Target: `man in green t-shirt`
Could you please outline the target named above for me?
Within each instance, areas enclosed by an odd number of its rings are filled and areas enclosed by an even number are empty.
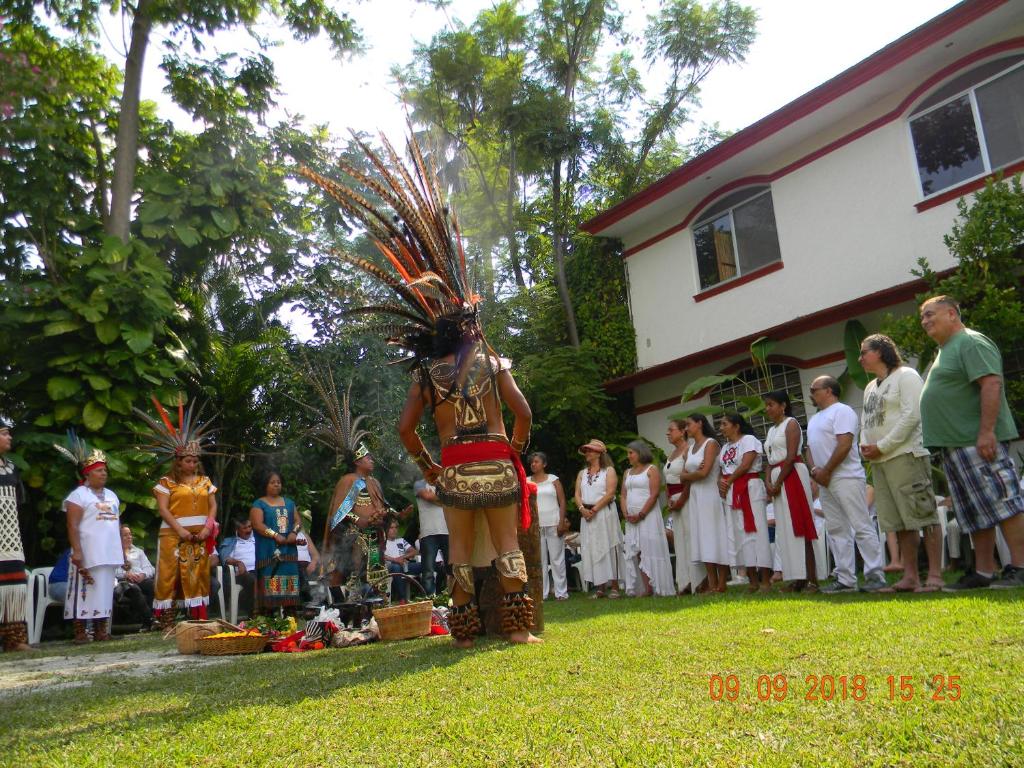
[[[954,502],[954,509],[962,529],[972,535],[975,550],[976,568],[946,590],[958,590],[988,587],[1007,588],[1024,586],[1024,500],[1008,446],[1018,435],[1004,392],[1001,353],[988,337],[964,326],[957,301],[947,296],[934,296],[920,306],[921,323],[926,333],[940,346],[928,375],[920,399],[924,446],[942,450],[943,464]],[[995,531],[998,524],[1010,548],[1011,562],[1005,566],[1001,578],[995,580]]]

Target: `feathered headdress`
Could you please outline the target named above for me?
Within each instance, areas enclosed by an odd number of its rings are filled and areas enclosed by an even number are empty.
[[[315,440],[335,451],[336,456],[347,461],[355,461],[368,455],[369,451],[362,441],[371,434],[360,426],[364,420],[365,416],[352,417],[350,403],[351,383],[339,400],[338,391],[332,372],[326,367],[319,369],[305,360],[303,375],[323,404],[322,410],[301,401],[296,401],[321,418],[321,422],[311,429],[310,433]]]
[[[66,447],[55,443],[53,447],[66,459],[75,465],[83,476],[96,467],[108,463],[105,453],[97,449],[90,450],[86,441],[78,437],[74,429],[69,429],[66,434]]]
[[[389,287],[398,301],[347,310],[347,314],[381,314],[389,318],[381,328],[389,342],[409,350],[416,360],[432,356],[440,319],[447,319],[459,338],[484,343],[477,313],[479,298],[470,292],[465,255],[457,222],[444,199],[436,175],[428,165],[414,137],[406,142],[412,162],[408,168],[386,138],[381,137],[387,158],[378,155],[360,139],[354,139],[373,166],[373,176],[341,160],[338,168],[349,179],[342,185],[304,167],[299,171],[333,198],[345,212],[361,222],[386,260],[387,269],[348,253],[333,252],[337,258],[358,267]],[[385,207],[380,207],[372,199],[378,198]]]
[[[5,414],[0,413],[0,430],[10,430],[14,428],[14,421]]]
[[[155,397],[150,397],[160,418],[160,422],[136,407],[132,409],[144,422],[148,428],[150,443],[143,447],[158,455],[170,458],[178,458],[186,456],[199,456],[203,453],[204,445],[212,439],[211,420],[205,423],[201,423],[202,406],[196,411],[194,402],[185,407],[185,400],[180,398],[177,407],[178,425],[174,426],[167,411]]]

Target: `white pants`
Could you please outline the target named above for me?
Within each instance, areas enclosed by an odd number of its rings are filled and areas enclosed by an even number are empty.
[[[864,562],[864,579],[873,581],[884,580],[883,567],[883,550],[876,525],[869,514],[866,498],[866,485],[863,479],[856,478],[832,479],[828,487],[820,486],[820,497],[825,518],[830,548],[836,564],[836,580],[847,586],[857,586],[855,545],[859,548]]]
[[[563,539],[557,532],[557,526],[542,526],[540,530],[541,540],[541,568],[543,576],[543,597],[547,598],[549,590],[549,583],[553,582],[555,598],[568,597],[568,592],[565,559],[565,544]],[[552,572],[549,578],[549,568]]]

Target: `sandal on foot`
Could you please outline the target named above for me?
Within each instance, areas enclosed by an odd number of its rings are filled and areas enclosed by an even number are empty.
[[[610,599],[617,599],[621,597],[620,593],[617,589],[613,589],[608,592],[607,597]]]

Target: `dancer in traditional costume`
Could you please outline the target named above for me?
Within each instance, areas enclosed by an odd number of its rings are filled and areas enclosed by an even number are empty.
[[[18,518],[18,509],[25,499],[24,490],[16,466],[5,456],[11,450],[13,422],[5,416],[0,415],[0,640],[5,651],[20,651],[29,650],[26,617],[27,595],[27,574]]]
[[[510,361],[500,358],[485,340],[478,313],[479,298],[471,294],[458,226],[443,200],[437,180],[413,139],[408,146],[414,167],[408,169],[388,142],[384,142],[387,160],[361,145],[376,174],[372,177],[344,163],[340,168],[350,179],[349,186],[340,185],[309,170],[302,171],[363,224],[390,265],[388,270],[352,256],[341,257],[365,270],[391,288],[400,302],[356,310],[394,317],[385,332],[389,341],[413,353],[410,362],[415,375],[398,425],[403,444],[430,483],[435,484],[448,522],[453,585],[449,629],[457,646],[470,646],[481,627],[474,596],[473,557],[477,532],[487,530],[496,556],[494,560],[504,593],[501,606],[501,628],[513,642],[540,642],[529,632],[534,622],[533,600],[526,594],[527,567],[518,543],[516,523],[529,527],[530,511],[527,480],[520,456],[528,442],[532,411],[512,378]],[[416,430],[424,410],[431,410],[442,447],[440,465],[430,456]],[[513,437],[509,441],[502,418],[502,402],[514,415]],[[379,209],[366,197],[379,197],[391,211]]]
[[[78,438],[73,431],[68,431],[67,448],[57,445],[53,446],[78,469],[80,485],[66,497],[63,505],[67,518],[67,530],[71,551],[67,590],[64,605],[64,618],[73,621],[75,644],[90,643],[87,624],[92,621],[94,641],[110,640],[109,623],[112,613],[117,569],[124,567],[126,562],[120,535],[120,506],[118,496],[106,486],[108,477],[106,457],[102,451],[89,449],[85,441]]]
[[[256,611],[265,613],[281,608],[291,611],[300,604],[300,592],[297,541],[301,526],[294,501],[281,495],[283,486],[282,475],[277,471],[271,470],[266,472],[259,486],[265,491],[264,495],[253,502],[250,511],[250,521],[256,536],[256,564],[255,593]]]
[[[210,573],[209,554],[213,550],[217,528],[217,488],[204,473],[200,460],[204,445],[210,438],[209,423],[201,424],[192,404],[186,410],[181,403],[178,407],[178,427],[173,426],[170,418],[163,406],[153,398],[160,421],[137,409],[133,409],[148,425],[152,442],[147,448],[159,456],[172,459],[171,471],[160,479],[153,489],[162,521],[158,536],[157,571],[153,606],[154,618],[165,628],[173,624],[176,611],[175,601],[182,602],[190,619],[207,619],[210,592]]]

